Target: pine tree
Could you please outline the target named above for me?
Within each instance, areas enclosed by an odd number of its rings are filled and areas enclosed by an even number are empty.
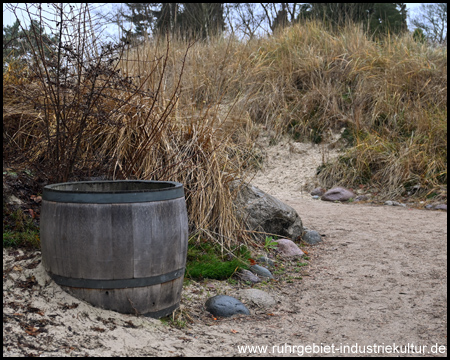
[[[225,23],[223,15],[223,3],[183,3],[183,10],[181,16],[181,22],[180,27],[182,35],[187,37],[205,39],[221,33],[225,28]]]
[[[180,35],[185,38],[197,38],[204,39],[219,34],[225,29],[224,12],[224,3],[125,3],[129,10],[127,14],[123,13],[119,14],[128,22],[130,22],[134,25],[132,30],[127,30],[122,26],[127,41],[138,40],[147,35],[165,34],[167,33]]]
[[[40,25],[37,20],[32,20],[28,29],[24,30],[21,27],[19,20],[16,20],[14,24],[10,26],[3,26],[3,73],[11,61],[16,61],[24,65],[30,62],[33,57],[33,52],[38,52],[38,44],[43,44],[42,48],[46,59],[51,59],[56,50],[57,39],[56,36],[51,36],[45,33],[44,27]]]
[[[363,23],[364,27],[372,34],[377,37],[390,33],[399,33],[408,29],[406,21],[407,15],[406,5],[403,3],[308,3],[301,5],[299,19],[310,19],[314,18],[325,22],[336,28],[344,25],[348,22],[359,23]]]

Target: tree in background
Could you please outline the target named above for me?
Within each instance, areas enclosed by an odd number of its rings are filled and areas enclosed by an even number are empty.
[[[447,3],[431,3],[429,4],[421,4],[419,11],[419,15],[411,19],[412,24],[417,28],[422,30],[426,39],[433,43],[444,45],[447,45]]]
[[[392,34],[398,34],[407,30],[407,14],[406,5],[403,3],[375,3],[374,6],[373,12],[369,18],[369,24],[368,29],[375,37],[379,37],[389,33]]]
[[[153,11],[155,18],[155,28],[162,34],[169,33],[173,35],[179,30],[180,20],[180,15],[179,10],[181,3],[161,3],[160,8]]]
[[[426,42],[426,38],[424,33],[422,29],[420,28],[416,28],[413,33],[413,38],[416,42],[420,43],[424,43]]]
[[[232,32],[242,32],[246,36],[251,39],[255,37],[257,33],[262,27],[262,25],[265,19],[265,14],[258,9],[260,8],[259,4],[253,3],[230,3],[226,4],[227,12],[227,18],[229,26]]]
[[[141,40],[143,36],[149,35],[166,34],[178,35],[184,38],[206,39],[221,33],[225,29],[224,12],[224,3],[125,3],[127,11],[120,10],[118,18],[122,17],[127,22],[133,24],[133,28],[129,31],[121,24],[117,21],[121,27],[125,35],[124,39],[128,41],[137,40]]]
[[[349,21],[354,23],[367,22],[370,16],[374,13],[375,7],[375,3],[306,3],[301,6],[300,18],[305,19],[311,19],[313,18],[321,20],[335,26],[343,26]]]
[[[299,20],[304,19],[317,19],[325,22],[336,28],[344,25],[348,22],[359,23],[363,23],[366,29],[370,31],[376,37],[388,33],[399,33],[407,29],[407,25],[406,21],[407,15],[406,5],[403,3],[304,3],[300,8]]]
[[[297,10],[299,9],[297,3],[272,3],[264,4],[266,3],[261,3],[264,13],[270,29],[272,33],[277,29],[285,27],[291,24],[295,21],[296,17],[298,14]]]
[[[217,35],[223,32],[225,28],[224,13],[223,3],[183,3],[180,16],[179,27],[179,33],[182,37],[190,39],[200,39],[204,40]]]
[[[126,11],[119,9],[117,11],[114,22],[119,26],[123,33],[122,41],[126,41],[133,42],[142,40],[143,37],[151,34],[154,30],[154,25],[155,19],[153,7],[156,4],[148,3],[124,3],[127,7]],[[129,30],[129,26],[124,26],[124,22],[134,25]]]
[[[50,60],[55,49],[55,45],[57,42],[57,37],[46,34],[43,26],[41,26],[37,20],[32,20],[27,30],[22,29],[18,20],[16,20],[14,24],[10,26],[3,26],[3,72],[5,72],[9,64],[13,61],[20,62],[23,66],[28,63],[32,57],[31,51],[33,47],[36,48],[38,38],[45,45],[43,46],[44,56]]]

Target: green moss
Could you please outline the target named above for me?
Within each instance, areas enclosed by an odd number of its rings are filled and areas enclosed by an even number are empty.
[[[246,269],[249,267],[248,260],[250,256],[248,249],[242,246],[238,248],[232,249],[232,253],[237,257],[231,256],[231,259],[228,258],[228,253],[224,251],[223,255],[219,246],[206,242],[193,241],[188,244],[188,249],[186,269],[186,277],[194,279],[203,279],[205,278],[221,280],[227,279],[233,275],[238,268]]]
[[[20,209],[10,211],[4,203],[3,210],[3,247],[28,247],[40,249],[39,226],[34,222],[32,218],[27,215]]]
[[[20,232],[15,232],[7,230],[3,232],[3,247],[30,247],[40,249],[40,244],[39,231],[27,230]]]

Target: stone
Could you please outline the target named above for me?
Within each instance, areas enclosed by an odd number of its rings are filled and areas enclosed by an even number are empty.
[[[438,210],[442,210],[447,211],[447,204],[439,204],[434,206],[433,205],[433,209]]]
[[[238,292],[239,299],[244,301],[248,304],[252,303],[257,306],[265,308],[271,307],[276,305],[276,302],[273,297],[266,292],[258,289],[243,289]]]
[[[274,278],[270,271],[267,269],[261,266],[257,265],[253,265],[248,269],[254,273],[262,277],[264,277],[272,279]]]
[[[206,310],[215,316],[228,317],[238,314],[250,315],[248,308],[240,301],[230,296],[224,295],[217,295],[208,299],[205,304]]]
[[[322,242],[322,237],[317,231],[313,230],[310,230],[305,232],[302,238],[305,242],[311,245],[315,245],[321,242]]]
[[[7,203],[11,205],[21,205],[24,203],[21,200],[14,195],[11,195],[7,198],[6,203]]]
[[[370,198],[366,195],[358,195],[354,200],[355,202],[364,201],[368,201],[369,199]]]
[[[322,196],[326,191],[327,190],[321,187],[319,187],[312,190],[310,194],[313,196]]]
[[[236,275],[243,281],[247,281],[254,284],[261,282],[261,279],[256,275],[250,271],[245,269],[241,269]]]
[[[318,195],[314,195],[313,194],[312,199],[317,200],[321,199],[320,198],[320,196]]]
[[[325,193],[322,195],[321,200],[326,201],[347,201],[352,198],[355,198],[355,194],[351,191],[347,189],[341,187],[337,187],[329,190]]]
[[[384,205],[391,206],[401,206],[406,207],[406,204],[401,203],[396,201],[392,201],[388,200],[389,201],[385,201]]]
[[[254,186],[245,184],[240,180],[235,180],[230,183],[230,191],[237,193],[234,202],[237,217],[242,220],[250,231],[254,231],[253,236],[259,241],[264,242],[267,233],[271,234],[275,234],[295,240],[299,238],[303,231],[302,221],[297,213],[293,208]]]
[[[260,257],[256,260],[259,264],[260,263],[266,264],[273,267],[274,266],[274,262],[266,256],[262,256]]]
[[[286,258],[299,257],[304,255],[304,254],[294,242],[290,240],[286,239],[282,239],[275,241],[278,245],[277,244],[277,249],[281,256],[285,257]]]

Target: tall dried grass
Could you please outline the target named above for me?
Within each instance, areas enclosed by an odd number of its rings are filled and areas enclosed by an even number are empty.
[[[232,200],[227,183],[237,177],[244,177],[257,161],[255,140],[261,125],[273,131],[276,137],[288,132],[296,139],[318,142],[326,141],[330,131],[346,128],[347,152],[335,162],[322,167],[318,177],[324,186],[369,184],[380,187],[385,196],[399,196],[414,185],[421,184],[423,197],[446,189],[447,171],[447,130],[446,121],[447,59],[446,50],[429,48],[406,35],[375,42],[358,26],[350,25],[334,33],[318,22],[306,22],[285,29],[268,38],[253,39],[244,43],[231,36],[191,44],[176,39],[147,41],[133,48],[127,47],[113,69],[121,71],[121,78],[131,82],[129,87],[110,81],[104,91],[105,96],[91,109],[80,146],[80,157],[71,176],[103,174],[110,178],[132,178],[181,181],[185,186],[192,232],[200,232],[228,246],[237,241],[249,241],[234,214]],[[24,76],[11,65],[4,77],[4,160],[27,159],[36,164],[46,164],[46,123],[55,126],[53,111],[47,107],[40,83]]]
[[[389,36],[376,42],[359,26],[350,24],[334,32],[319,22],[312,21],[283,29],[272,36],[241,43],[231,37],[208,44],[197,44],[188,61],[192,70],[188,76],[193,87],[192,97],[197,107],[218,101],[235,104],[235,108],[248,113],[253,123],[258,123],[275,132],[275,138],[287,132],[297,140],[320,142],[327,141],[332,131],[347,129],[344,134],[349,146],[347,153],[338,160],[321,168],[318,177],[324,187],[339,185],[353,187],[363,184],[378,187],[381,197],[397,198],[420,187],[414,194],[419,197],[434,196],[446,197],[447,165],[447,48],[432,48],[414,41],[411,35]]]

